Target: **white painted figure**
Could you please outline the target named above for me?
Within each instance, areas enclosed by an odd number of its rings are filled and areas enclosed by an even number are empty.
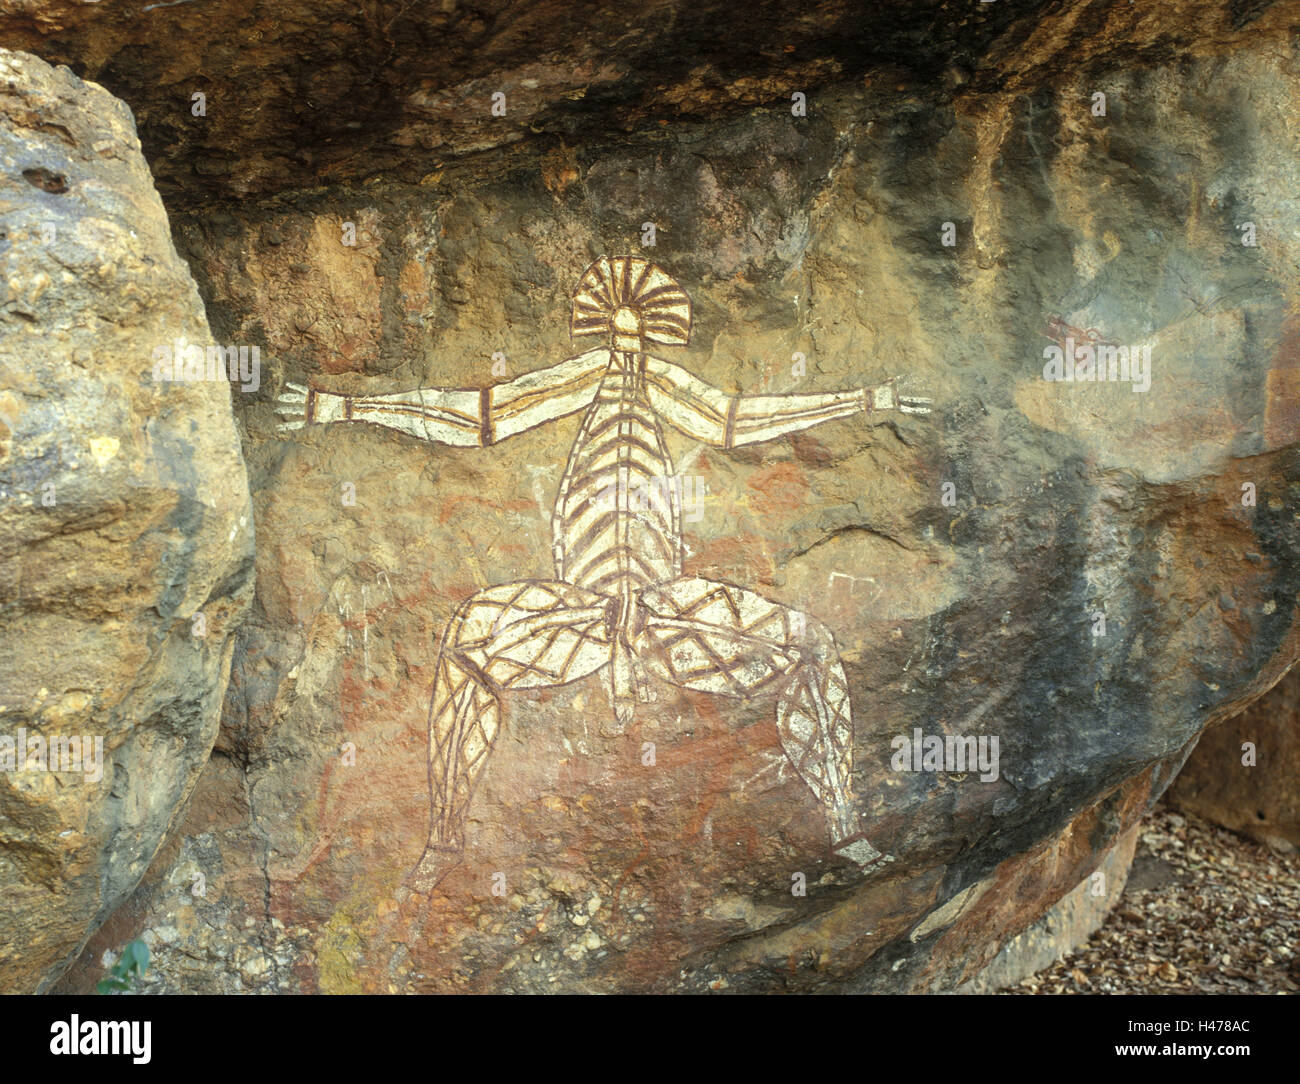
[[[636,701],[650,699],[647,674],[675,686],[730,697],[772,696],[783,752],[827,815],[832,850],[870,869],[887,860],[864,836],[851,791],[853,728],[847,683],[831,633],[820,621],[740,587],[683,572],[680,487],[655,483],[675,475],[661,427],[665,422],[693,439],[725,449],[766,441],[839,418],[893,410],[927,414],[930,400],[899,395],[895,379],[876,387],[824,393],[730,395],[649,352],[650,344],[686,346],[692,310],[686,293],[663,270],[641,257],[602,257],[586,270],[572,298],[571,335],[599,337],[599,346],[552,366],[483,389],[422,389],[385,395],[349,397],[289,384],[279,400],[285,430],[308,423],[365,422],[387,426],[430,442],[463,446],[488,446],[555,419],[585,410],[553,509],[554,578],[507,583],[482,590],[461,604],[442,637],[430,709],[429,773],[432,814],[429,843],[410,883],[428,892],[457,864],[463,851],[466,813],[499,731],[502,695],[512,690],[563,685],[600,673],[609,684],[617,733],[631,720]]]

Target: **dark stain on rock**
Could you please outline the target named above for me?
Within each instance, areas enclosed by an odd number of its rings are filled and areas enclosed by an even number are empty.
[[[27,182],[33,186],[51,194],[64,194],[68,189],[68,184],[66,176],[38,166],[22,170],[22,175]]]

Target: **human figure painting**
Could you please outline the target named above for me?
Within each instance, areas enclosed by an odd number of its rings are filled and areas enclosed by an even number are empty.
[[[285,430],[311,423],[352,422],[382,425],[435,444],[484,447],[576,412],[585,413],[556,495],[552,518],[554,576],[489,586],[462,602],[442,634],[430,703],[428,761],[431,814],[428,846],[408,882],[418,891],[429,892],[458,864],[464,848],[466,816],[502,725],[502,708],[512,691],[560,686],[598,676],[608,684],[614,711],[612,730],[621,733],[650,694],[648,675],[676,687],[732,698],[770,698],[783,752],[827,818],[831,849],[870,872],[888,859],[867,840],[851,792],[854,729],[848,685],[832,634],[821,621],[741,586],[692,575],[683,569],[681,493],[664,437],[664,425],[722,450],[761,443],[852,415],[894,411],[926,415],[930,400],[899,394],[898,382],[827,393],[728,394],[651,350],[688,345],[692,322],[690,297],[664,270],[639,256],[601,257],[584,272],[572,296],[570,335],[598,345],[551,366],[484,389],[426,389],[351,397],[289,383],[278,400]]]

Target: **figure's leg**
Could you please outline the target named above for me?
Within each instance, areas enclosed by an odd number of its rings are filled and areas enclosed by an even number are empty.
[[[429,770],[431,825],[428,845],[410,881],[417,890],[429,892],[458,861],[464,846],[464,825],[474,790],[494,743],[500,722],[500,692],[512,689],[563,685],[589,675],[611,661],[611,599],[558,581],[529,581],[493,587],[476,594],[459,608],[444,633],[436,666],[429,720]]]
[[[831,634],[821,623],[742,588],[693,577],[685,577],[641,593],[641,628],[635,646],[649,668],[669,683],[682,687],[740,698],[772,693],[778,697],[777,724],[782,746],[793,768],[822,806],[827,818],[833,849],[866,867],[882,857],[863,836],[851,793],[853,730],[847,683]]]
[[[464,822],[475,784],[496,738],[501,707],[492,687],[462,661],[455,647],[459,619],[455,617],[445,632],[437,663],[429,717],[429,747],[430,833],[426,848],[410,881],[417,890],[429,892],[458,861],[464,846]]]
[[[800,664],[793,669],[777,703],[777,723],[782,745],[793,767],[825,807],[833,841],[832,848],[864,867],[872,865],[883,856],[865,837],[851,793],[853,727],[847,682],[831,633],[821,622],[806,617]]]

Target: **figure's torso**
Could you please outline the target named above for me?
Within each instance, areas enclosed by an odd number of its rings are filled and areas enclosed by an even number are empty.
[[[553,538],[557,576],[564,581],[610,595],[625,597],[645,586],[667,581],[681,574],[680,529],[680,497],[659,419],[647,399],[644,383],[645,354],[611,351],[611,361],[592,405],[588,409],[571,452],[558,495],[553,518]]]

